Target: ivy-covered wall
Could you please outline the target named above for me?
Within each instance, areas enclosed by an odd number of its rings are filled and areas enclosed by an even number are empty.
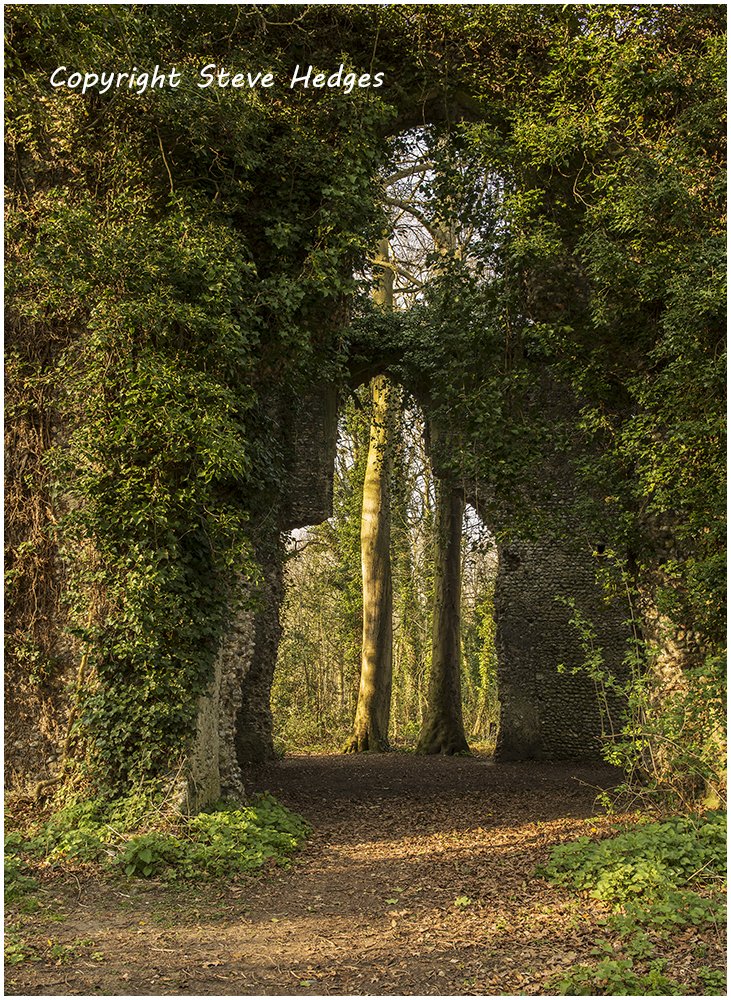
[[[705,740],[705,690],[720,690],[723,635],[724,136],[722,132],[725,12],[719,5],[172,5],[14,5],[7,12],[7,216],[9,549],[7,719],[41,733],[35,747],[9,732],[10,766],[56,774],[73,785],[114,794],[139,782],[179,775],[219,712],[213,700],[225,705],[218,779],[235,786],[232,743],[245,758],[248,731],[266,748],[268,665],[276,640],[277,556],[280,528],[314,520],[328,505],[329,482],[312,471],[310,420],[328,426],[334,398],[312,388],[345,383],[354,369],[378,361],[427,405],[432,420],[450,428],[450,474],[490,495],[488,516],[506,546],[553,537],[542,469],[549,455],[570,451],[582,509],[575,524],[610,524],[606,545],[643,595],[650,638],[660,618],[693,641],[699,696],[694,730]],[[447,262],[409,317],[379,325],[362,305],[348,319],[362,270],[384,229],[381,177],[399,130],[423,125],[436,157],[448,142],[486,184],[477,198],[453,158],[439,175],[439,200],[473,227],[473,263]],[[349,95],[336,89],[263,92],[195,87],[201,57],[227,65],[264,66],[284,80],[298,61],[380,65],[390,86]],[[161,52],[183,72],[179,89],[80,94],[48,85],[54,67],[159,64]],[[561,421],[531,401],[546,372],[572,396],[576,407]],[[668,557],[657,543],[658,524],[676,540]],[[526,557],[540,567],[553,560],[538,548]],[[331,425],[316,453],[332,447]]]

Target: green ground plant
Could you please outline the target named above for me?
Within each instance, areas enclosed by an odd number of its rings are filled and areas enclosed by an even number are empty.
[[[30,955],[27,945],[20,931],[15,924],[10,924],[5,927],[4,936],[4,954],[5,964],[8,966],[16,965],[29,959]]]
[[[110,805],[92,800],[68,805],[26,839],[16,833],[10,835],[11,855],[6,841],[6,887],[10,871],[11,890],[16,898],[33,883],[23,872],[38,858],[59,866],[76,862],[101,864],[107,872],[145,878],[158,877],[173,880],[232,877],[239,873],[255,871],[268,862],[285,863],[306,837],[310,831],[304,820],[265,794],[245,806],[224,802],[194,816],[161,816],[158,802],[148,800],[146,809],[140,796]]]
[[[726,813],[714,812],[701,817],[677,817],[660,822],[643,824],[602,841],[593,841],[586,837],[555,847],[548,862],[538,871],[554,884],[578,890],[611,904],[612,910],[603,923],[609,936],[596,940],[593,952],[598,961],[573,965],[550,984],[559,995],[725,995],[725,970],[702,965],[695,970],[695,983],[675,981],[667,971],[676,934],[688,928],[714,934],[725,921],[723,892],[726,870]]]
[[[5,838],[4,851],[4,899],[6,904],[20,900],[37,885],[36,880],[29,875],[27,866],[19,854],[23,847],[23,836],[16,832],[8,834]]]

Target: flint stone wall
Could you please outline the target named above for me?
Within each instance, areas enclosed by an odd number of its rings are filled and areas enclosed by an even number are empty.
[[[618,600],[607,602],[595,577],[597,557],[589,550],[567,549],[554,542],[533,543],[516,544],[500,549],[495,594],[495,609],[500,715],[496,760],[549,759],[590,759],[599,757],[603,732],[620,725],[623,705],[615,697],[604,697],[582,666],[585,658],[577,629],[569,623],[574,613],[560,598],[573,599],[579,612],[590,622],[597,633],[596,645],[602,649],[603,666],[622,679],[627,673],[623,661],[628,651],[628,608]]]
[[[289,456],[289,475],[272,510],[257,521],[252,530],[252,541],[262,577],[256,586],[240,580],[229,625],[222,640],[216,660],[214,676],[208,694],[200,699],[196,735],[189,761],[189,774],[182,805],[192,812],[223,796],[244,799],[242,769],[273,757],[270,696],[281,631],[279,615],[283,595],[282,564],[284,549],[281,532],[325,521],[332,513],[333,482],[337,435],[337,389],[333,386],[320,386],[298,400],[280,398],[272,401],[272,433],[279,436],[283,448]]]

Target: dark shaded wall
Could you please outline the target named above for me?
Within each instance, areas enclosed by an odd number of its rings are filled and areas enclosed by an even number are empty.
[[[602,667],[622,677],[626,674],[623,660],[628,651],[628,609],[617,599],[608,602],[596,580],[596,559],[588,545],[583,549],[548,539],[535,543],[518,543],[500,548],[495,594],[495,610],[500,720],[496,757],[500,760],[597,758],[600,753],[602,731],[621,725],[621,705],[616,698],[606,696],[583,666],[589,652],[601,649]],[[578,629],[570,622],[575,612],[560,599],[572,599],[580,616],[590,622],[597,636],[583,645]]]

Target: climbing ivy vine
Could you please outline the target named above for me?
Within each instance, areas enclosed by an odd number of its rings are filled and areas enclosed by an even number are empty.
[[[338,375],[337,316],[352,285],[354,261],[369,245],[375,217],[371,178],[378,163],[383,112],[377,101],[289,101],[264,110],[254,95],[210,95],[183,88],[176,94],[110,98],[49,95],[43,64],[104,57],[128,45],[140,64],[167,42],[184,64],[207,40],[205,17],[193,12],[176,31],[168,14],[115,12],[119,41],[109,42],[107,9],[70,9],[61,15],[19,6],[10,20],[11,79],[9,136],[19,181],[11,206],[8,284],[15,305],[12,356],[17,365],[33,366],[36,339],[66,331],[54,358],[30,377],[53,384],[64,438],[46,453],[61,519],[56,532],[68,573],[69,621],[81,660],[70,741],[95,782],[114,789],[177,769],[194,728],[198,700],[211,682],[213,658],[233,600],[232,581],[244,577],[255,601],[257,570],[250,543],[252,519],[272,506],[284,477],[284,438],[271,423],[278,399],[288,405],[306,382]],[[38,53],[44,26],[61,21],[50,52]],[[365,140],[355,141],[354,114]]]

